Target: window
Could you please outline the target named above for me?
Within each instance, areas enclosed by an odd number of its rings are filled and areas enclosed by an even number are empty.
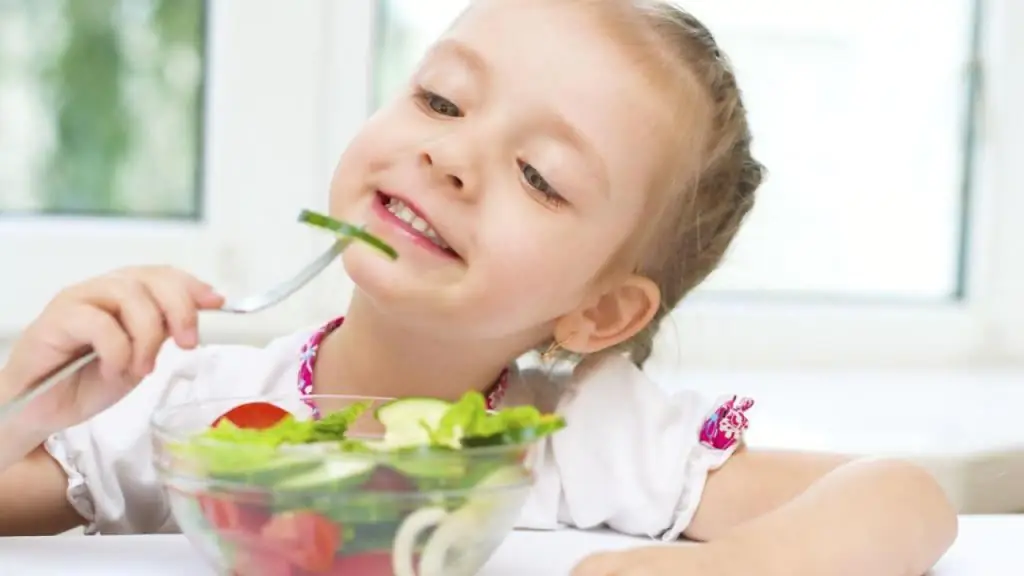
[[[895,9],[879,0],[852,3],[791,0],[779,6],[745,0],[688,2],[688,6],[715,31],[733,59],[739,78],[746,90],[758,154],[772,171],[760,195],[762,202],[743,231],[731,260],[708,288],[746,292],[919,301],[937,301],[959,297],[966,168],[971,153],[966,136],[971,76],[974,0],[934,2],[908,0]],[[907,28],[925,13],[929,22],[907,35]]]
[[[6,280],[0,301],[0,333],[8,335],[25,325],[59,288],[125,264],[162,263],[184,267],[231,294],[260,290],[287,275],[323,245],[324,238],[292,222],[302,207],[323,208],[332,161],[326,162],[327,134],[342,135],[351,118],[325,126],[324,78],[332,74],[325,54],[332,2],[200,0],[11,0],[0,3],[0,206],[0,267]],[[264,336],[294,328],[316,316],[311,304],[291,300],[287,305],[246,320],[211,317],[207,325],[214,336]],[[352,40],[369,45],[369,18]],[[349,116],[364,117],[365,107]]]
[[[203,3],[199,0],[136,2],[66,2],[21,0],[0,5],[0,61],[2,96],[0,103],[0,124],[7,127],[0,142],[0,157],[7,159],[1,167],[0,207],[6,214],[39,214],[173,218],[195,218],[200,214],[199,179],[202,157],[202,88],[205,47]]]

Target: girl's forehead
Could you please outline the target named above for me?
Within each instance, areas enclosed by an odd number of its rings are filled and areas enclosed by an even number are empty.
[[[562,0],[482,0],[473,4],[438,43],[434,56],[459,62],[482,79],[487,96],[514,106],[515,113],[526,117],[532,114],[566,126],[604,165],[611,191],[621,190],[635,196],[638,189],[647,189],[660,179],[669,149],[678,141],[676,128],[685,109],[664,89],[651,85],[638,52],[623,44],[622,37],[608,34],[608,28],[585,2]]]

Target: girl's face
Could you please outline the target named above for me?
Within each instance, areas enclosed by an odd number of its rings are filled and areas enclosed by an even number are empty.
[[[364,248],[354,248],[343,255],[346,269],[360,289],[382,310],[426,329],[444,326],[444,332],[464,338],[514,340],[528,347],[549,336],[554,320],[597,301],[603,288],[594,280],[630,235],[642,222],[647,194],[665,163],[671,103],[646,83],[637,63],[609,37],[591,14],[573,3],[538,0],[493,0],[476,3],[428,53],[404,92],[370,119],[340,159],[332,185],[331,214],[361,224],[394,246],[401,257],[393,263]]]

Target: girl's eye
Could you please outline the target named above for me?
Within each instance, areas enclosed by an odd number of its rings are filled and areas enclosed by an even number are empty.
[[[432,112],[441,115],[451,117],[462,117],[463,113],[456,104],[446,98],[435,93],[425,90],[420,90],[417,95],[419,100]]]
[[[520,161],[519,164],[523,177],[526,183],[542,195],[544,200],[557,206],[563,205],[566,201],[544,178],[536,168],[525,162]]]

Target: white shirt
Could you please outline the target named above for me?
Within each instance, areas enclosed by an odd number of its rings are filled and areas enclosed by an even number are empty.
[[[606,356],[583,362],[572,374],[558,381],[537,369],[512,372],[504,404],[530,403],[545,411],[555,410],[565,417],[568,427],[542,442],[532,454],[535,483],[516,527],[550,530],[568,527],[584,529],[603,526],[628,534],[673,540],[689,525],[700,501],[708,473],[722,465],[735,450],[746,423],[745,404],[737,412],[727,398],[712,403],[691,392],[668,395],[623,356]],[[88,522],[87,533],[115,534],[179,532],[154,466],[149,423],[154,412],[163,406],[220,398],[299,394],[297,379],[301,349],[312,334],[311,330],[278,339],[265,347],[213,346],[186,352],[169,345],[161,351],[155,372],[119,403],[89,421],[52,436],[44,446],[68,474],[68,500]]]

